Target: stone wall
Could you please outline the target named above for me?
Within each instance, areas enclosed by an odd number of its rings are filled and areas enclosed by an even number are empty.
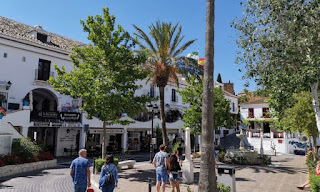
[[[28,172],[42,169],[56,167],[57,163],[57,161],[55,158],[54,160],[42,161],[30,163],[14,165],[8,165],[1,167],[0,168],[0,178],[2,177],[9,176],[26,172]]]

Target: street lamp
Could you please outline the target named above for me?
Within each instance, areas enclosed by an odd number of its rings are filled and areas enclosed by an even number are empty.
[[[154,105],[150,104],[148,105],[149,111],[150,113],[151,111],[151,118],[152,122],[151,127],[151,131],[150,146],[150,162],[152,163],[153,159],[152,156],[153,158],[154,147],[154,143],[152,142],[154,139],[153,123],[154,115],[156,110],[156,114],[158,109],[158,108],[157,104]]]

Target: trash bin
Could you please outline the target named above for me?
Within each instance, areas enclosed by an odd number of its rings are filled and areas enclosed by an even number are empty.
[[[235,171],[236,170],[232,167],[228,166],[219,165],[218,170],[217,179],[218,183],[222,183],[226,186],[229,186],[231,188],[231,192],[236,192]]]

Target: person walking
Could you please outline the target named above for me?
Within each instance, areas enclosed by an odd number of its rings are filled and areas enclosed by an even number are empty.
[[[165,184],[167,181],[167,162],[168,156],[166,152],[165,151],[166,146],[163,144],[161,144],[160,147],[160,151],[157,153],[156,154],[154,158],[153,163],[156,169],[156,178],[157,182],[156,186],[157,188],[157,192],[160,192],[160,187],[162,188],[162,192],[165,192]]]
[[[183,148],[181,143],[179,143],[179,147],[177,148],[179,160],[182,161],[183,161],[183,154],[182,156],[183,152]]]
[[[70,167],[70,174],[73,179],[74,187],[74,192],[84,192],[88,189],[86,188],[91,186],[90,175],[90,170],[91,164],[89,160],[87,158],[86,160],[87,154],[87,150],[83,149],[82,148],[79,152],[79,157],[73,160]]]
[[[172,154],[169,159],[168,161],[169,175],[169,179],[171,187],[171,192],[172,192],[176,191],[174,190],[176,187],[177,191],[178,192],[180,192],[179,179],[178,171],[182,170],[179,164],[177,156],[174,154]]]
[[[106,159],[106,163],[102,167],[99,179],[99,185],[102,192],[113,192],[116,186],[117,187],[118,185],[118,172],[117,167],[114,163],[114,159],[113,155],[108,155]]]

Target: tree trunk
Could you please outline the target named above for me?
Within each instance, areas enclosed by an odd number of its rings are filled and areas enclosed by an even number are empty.
[[[106,121],[104,121],[103,124],[103,132],[102,141],[103,139],[102,146],[102,159],[105,159],[106,151],[106,145],[107,147],[106,142]]]
[[[207,0],[206,16],[205,49],[205,60],[204,71],[203,90],[202,113],[202,128],[201,139],[202,141],[201,146],[202,150],[200,169],[199,187],[198,192],[217,192],[217,185],[215,169],[214,148],[214,129],[213,98],[213,91],[214,85],[213,87],[214,78],[213,80],[214,64],[214,21],[215,13],[214,15],[215,4],[215,0]]]
[[[315,162],[317,159],[317,152],[318,154],[317,145],[317,135],[316,134],[312,134],[313,146],[313,152],[314,156],[313,154],[314,160]]]
[[[165,116],[164,101],[165,87],[161,86],[159,86],[160,100],[160,114],[162,127],[162,131],[163,145],[164,143],[167,147],[169,144],[169,140],[167,135],[166,126]]]
[[[319,104],[318,87],[318,80],[316,83],[310,84],[310,86],[312,94],[312,103],[315,115],[317,128],[319,133],[320,133],[320,117]]]

